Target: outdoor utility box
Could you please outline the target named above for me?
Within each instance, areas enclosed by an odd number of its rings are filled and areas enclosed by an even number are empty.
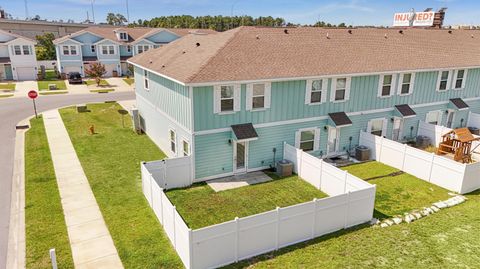
[[[55,84],[48,84],[49,91],[50,90],[57,90],[57,85]]]
[[[115,70],[112,71],[112,76],[114,77],[118,77],[118,72]]]
[[[293,172],[293,163],[287,160],[284,159],[277,162],[277,173],[280,177],[284,177],[291,176]]]
[[[469,131],[474,135],[480,135],[480,129],[476,127],[468,127]]]
[[[416,141],[416,147],[422,149],[424,149],[431,145],[432,143],[431,139],[429,137],[420,135],[421,136],[417,136]]]
[[[360,145],[355,148],[355,159],[357,159],[359,161],[366,161],[370,160],[370,153],[371,153],[369,148],[365,146]]]
[[[77,112],[78,113],[88,112],[87,111],[87,105],[85,104],[80,104],[76,106]]]

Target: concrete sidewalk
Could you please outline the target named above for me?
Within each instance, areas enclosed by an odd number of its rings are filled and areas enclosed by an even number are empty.
[[[94,196],[84,172],[59,113],[57,109],[43,113],[45,126],[53,162],[69,237],[75,268],[123,268],[122,264]]]

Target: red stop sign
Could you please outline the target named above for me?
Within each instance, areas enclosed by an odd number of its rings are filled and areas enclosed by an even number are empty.
[[[38,93],[34,90],[32,90],[28,92],[28,97],[32,99],[36,99],[38,97]]]

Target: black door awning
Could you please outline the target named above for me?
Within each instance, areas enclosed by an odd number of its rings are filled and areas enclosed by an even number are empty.
[[[458,110],[465,110],[469,108],[468,104],[466,104],[464,100],[460,98],[452,98],[454,99],[450,99],[449,108],[450,108]]]
[[[344,127],[352,125],[352,122],[345,112],[338,112],[334,113],[330,113],[328,114],[330,119],[330,124],[336,127]]]
[[[231,128],[233,132],[233,138],[238,141],[245,141],[258,139],[258,135],[252,123],[248,123],[244,124],[232,125]]]
[[[416,116],[416,112],[407,104],[402,104],[400,105],[395,105],[395,112],[396,116],[403,118],[411,118]]]

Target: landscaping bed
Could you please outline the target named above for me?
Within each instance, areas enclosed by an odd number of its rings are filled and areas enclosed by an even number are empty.
[[[205,183],[200,183],[184,189],[175,189],[167,191],[166,195],[191,229],[196,229],[232,220],[236,217],[244,217],[272,210],[277,207],[285,207],[306,202],[311,201],[315,198],[323,198],[328,196],[296,176],[280,178],[273,174],[269,174],[274,180],[262,183],[238,188],[224,191],[216,192]]]
[[[96,81],[91,79],[87,79],[89,80],[84,80],[84,83],[88,86],[97,85]],[[99,86],[107,86],[107,87],[111,85],[104,79],[102,79]]]
[[[430,206],[432,203],[450,198],[447,190],[427,182],[409,174],[404,173],[397,169],[378,162],[373,161],[364,163],[347,166],[341,168],[356,176],[369,182],[377,185],[375,207],[375,211],[374,216],[381,219],[403,214],[412,210],[421,209],[426,206]]]
[[[183,266],[181,262],[153,212],[150,208],[141,190],[140,161],[157,160],[166,157],[147,136],[135,134],[131,127],[131,121],[125,121],[125,128],[122,127],[122,116],[118,111],[124,109],[116,103],[106,103],[104,104],[87,104],[89,112],[83,113],[77,113],[75,107],[71,107],[59,110],[61,115],[101,211],[123,264],[125,268],[182,268]],[[89,128],[93,124],[95,129],[95,135],[89,135]]]
[[[10,92],[15,90],[16,84],[14,83],[1,83],[0,86],[0,91],[5,92]]]
[[[26,268],[49,268],[51,265],[49,254],[49,249],[54,248],[56,249],[57,260],[59,268],[73,268],[73,263],[69,241],[56,179],[45,130],[43,123],[43,118],[30,120],[31,129],[26,133],[25,156],[25,194],[26,198],[25,205],[26,245]]]

